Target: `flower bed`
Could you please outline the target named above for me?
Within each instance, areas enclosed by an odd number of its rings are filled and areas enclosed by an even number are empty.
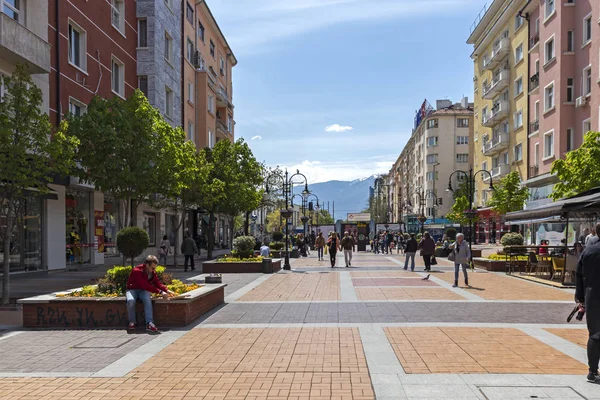
[[[474,257],[473,260],[475,266],[489,271],[500,272],[505,272],[506,268],[506,261],[504,258],[500,259],[494,259],[478,257]],[[526,260],[524,261],[518,261],[518,267],[524,267],[528,264]]]
[[[228,261],[221,261],[222,259],[214,261],[208,261],[203,263],[202,268],[203,273],[262,273],[263,269],[262,257],[254,257],[250,260],[246,261],[235,261],[230,258]],[[278,272],[281,268],[281,259],[272,259],[273,268],[273,272]],[[255,260],[260,258],[260,262]]]

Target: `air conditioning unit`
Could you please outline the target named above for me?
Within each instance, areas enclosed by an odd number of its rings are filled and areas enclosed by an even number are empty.
[[[587,103],[587,98],[582,96],[580,97],[578,97],[575,102],[575,107],[577,108],[585,106]]]

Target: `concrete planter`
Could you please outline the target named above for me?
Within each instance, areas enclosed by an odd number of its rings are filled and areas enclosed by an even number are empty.
[[[506,261],[502,260],[492,260],[485,258],[478,257],[474,257],[473,260],[475,266],[489,271],[498,272],[505,272],[506,268]],[[527,261],[518,261],[518,265],[523,268],[527,265]]]
[[[225,262],[209,261],[203,263],[203,273],[263,273],[262,262]],[[282,259],[272,259],[273,268],[273,272],[277,272],[281,269]]]
[[[50,328],[73,329],[108,328],[126,328],[129,321],[126,306],[125,297],[99,298],[56,297],[57,292],[52,294],[39,296],[18,300],[23,308],[23,326],[27,328]],[[224,302],[224,284],[207,285],[187,293],[191,297],[175,300],[153,299],[153,314],[155,322],[159,327],[182,327],[188,325],[201,316]],[[143,326],[144,322],[143,305],[139,300],[136,306],[136,316],[138,324]]]

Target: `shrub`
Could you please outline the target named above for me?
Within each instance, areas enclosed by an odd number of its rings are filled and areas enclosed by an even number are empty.
[[[282,242],[270,242],[269,245],[270,250],[280,251],[281,250],[285,247],[285,244]]]
[[[272,234],[273,241],[276,242],[281,242],[283,240],[284,236],[285,235],[281,232],[277,231]]]
[[[254,248],[256,241],[253,236],[241,236],[234,239],[233,244],[233,249],[232,254],[240,258],[246,258],[252,256],[254,252]]]
[[[445,233],[449,240],[453,241],[456,240],[457,230],[454,228],[448,228]]]
[[[506,233],[506,234],[502,236],[501,241],[502,246],[504,246],[504,251],[507,251],[506,246],[518,246],[523,245],[524,241],[523,237],[521,234],[517,233]],[[525,249],[522,250],[526,251]]]
[[[117,233],[117,248],[125,257],[131,259],[131,264],[133,267],[133,262],[134,258],[142,254],[149,245],[149,237],[146,231],[138,227],[127,227]]]
[[[106,279],[108,283],[112,284],[118,293],[125,293],[127,281],[132,270],[132,267],[115,266],[114,268],[110,269],[106,272]]]
[[[487,257],[487,258],[491,260],[496,260],[505,261],[507,258],[507,256],[503,254],[492,254]],[[522,256],[517,256],[517,260],[520,261],[528,261],[528,256],[524,255]]]

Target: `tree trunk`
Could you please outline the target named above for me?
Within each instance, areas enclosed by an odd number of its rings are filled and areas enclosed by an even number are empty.
[[[10,247],[12,220],[9,209],[7,216],[7,223],[4,234],[4,239],[3,244],[4,250],[3,271],[2,294],[3,292],[2,300],[2,304],[8,304],[10,297],[10,284],[9,280],[10,266]]]
[[[245,214],[244,231],[244,233],[247,237],[249,234],[249,221],[251,212],[249,211],[248,210]]]
[[[213,223],[214,214],[211,210],[209,213],[208,234],[207,255],[207,259],[210,260],[212,259],[213,248],[214,244],[214,221]]]
[[[229,249],[232,249],[233,247],[233,238],[235,227],[235,218],[236,217],[232,216],[230,218],[230,227],[231,231],[229,237]]]

